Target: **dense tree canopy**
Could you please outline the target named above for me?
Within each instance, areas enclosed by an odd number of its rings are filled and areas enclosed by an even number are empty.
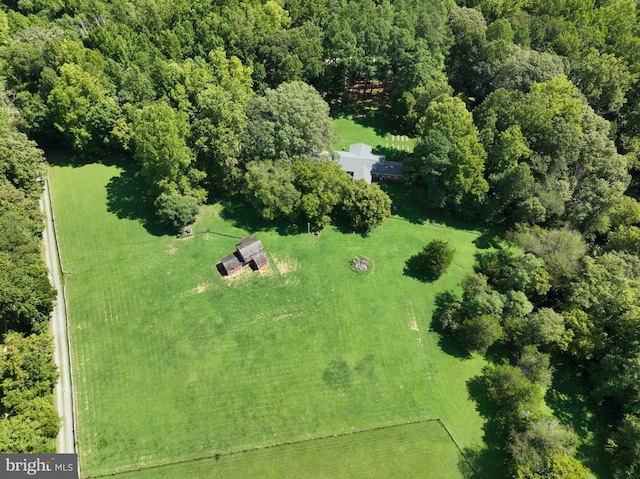
[[[329,116],[329,107],[314,88],[302,82],[282,83],[276,90],[267,89],[263,96],[254,96],[248,108],[248,123],[243,144],[243,155],[252,160],[289,160],[306,156],[328,155],[330,150],[331,130],[331,120]]]
[[[451,206],[460,213],[468,212],[475,205],[481,202],[489,187],[483,175],[485,167],[486,153],[479,141],[478,133],[470,113],[459,98],[442,95],[433,100],[426,110],[417,127],[421,135],[421,139],[417,146],[409,175],[424,188],[427,201],[439,207]]]
[[[38,200],[41,190],[40,180],[45,174],[43,154],[25,135],[17,131],[9,116],[0,110],[0,228],[3,232],[0,241],[0,329],[2,336],[0,363],[0,402],[3,414],[0,420],[0,449],[8,453],[39,453],[54,452],[59,423],[53,400],[53,390],[57,376],[56,367],[53,361],[53,343],[51,335],[47,333],[49,315],[55,298],[41,254],[42,217]]]

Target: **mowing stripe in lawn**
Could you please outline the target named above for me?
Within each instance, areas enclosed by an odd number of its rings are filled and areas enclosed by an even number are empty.
[[[120,168],[96,164],[77,167],[52,167],[51,182],[68,283],[69,315],[78,403],[79,448],[83,475],[94,476],[241,450],[420,420],[426,417],[442,417],[464,449],[481,445],[483,421],[468,396],[466,381],[481,371],[483,358],[460,358],[430,326],[436,293],[457,288],[462,276],[472,271],[478,234],[423,221],[399,221],[404,209],[365,237],[325,227],[320,236],[304,234],[281,235],[276,230],[248,231],[239,225],[248,224],[247,218],[233,218],[222,205],[205,206],[193,229],[208,232],[183,240],[159,233],[153,226],[150,206],[139,201],[143,186]],[[456,251],[451,269],[437,282],[425,284],[403,273],[406,261],[434,237],[448,241]],[[214,265],[246,234],[258,235],[265,247],[271,266],[262,273],[246,271],[231,279],[221,278]],[[356,256],[370,257],[373,267],[369,275],[356,274],[348,263]]]
[[[404,450],[398,455],[398,437],[415,435],[412,445],[417,449],[424,447],[426,453],[432,448],[432,457],[440,462],[426,471],[421,471],[420,477],[437,479],[463,477],[455,470],[461,466],[460,459],[465,462],[464,470],[474,472],[472,467],[441,418],[431,418],[409,423],[391,425],[292,442],[276,444],[173,463],[125,471],[114,476],[124,479],[152,477],[183,477],[188,473],[190,478],[237,477],[254,477],[249,471],[259,471],[259,478],[291,479],[300,477],[300,473],[304,473],[305,477],[352,477],[353,471],[358,471],[358,477],[378,478],[407,477],[405,471],[417,472],[404,466],[399,470],[398,463],[403,460]],[[309,467],[308,458],[331,457],[327,464],[316,468]],[[367,472],[363,471],[361,463],[354,463],[354,457],[360,455],[368,459]],[[448,447],[446,438],[432,427],[434,423],[438,423],[450,439]],[[455,454],[452,449],[456,447],[460,456],[454,467]],[[271,468],[264,468],[264,462],[271,462]],[[114,475],[104,475],[87,479],[97,479]],[[394,458],[384,456],[391,451]],[[444,455],[441,449],[447,450]],[[433,452],[437,447],[438,453]]]

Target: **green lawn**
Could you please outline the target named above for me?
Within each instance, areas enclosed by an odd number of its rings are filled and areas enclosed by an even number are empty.
[[[456,287],[462,277],[472,270],[478,233],[417,220],[413,210],[410,221],[398,215],[387,220],[367,238],[326,228],[319,237],[307,234],[281,235],[272,230],[256,233],[264,243],[271,266],[264,274],[247,271],[232,279],[223,279],[214,267],[220,258],[233,251],[239,238],[248,233],[230,220],[220,204],[205,209],[194,229],[211,231],[182,241],[157,232],[151,224],[143,225],[147,210],[139,202],[140,184],[120,168],[95,164],[78,167],[52,167],[51,179],[56,217],[67,278],[79,423],[82,476],[92,476],[264,446],[414,421],[441,416],[463,448],[481,444],[483,423],[464,385],[484,364],[481,358],[463,360],[442,350],[440,336],[429,329],[435,293]],[[452,267],[439,281],[428,285],[403,274],[405,262],[433,238],[447,239],[456,251]],[[373,271],[364,277],[349,269],[349,260],[361,254],[373,260]],[[431,468],[431,460],[417,450],[412,460]],[[459,477],[455,468],[446,468],[451,474],[437,477]]]
[[[341,116],[333,119],[333,131],[336,136],[336,140],[332,144],[332,148],[337,151],[344,149],[348,150],[350,144],[359,143],[364,143],[373,147],[375,151],[382,153],[387,153],[383,150],[394,150],[400,152],[406,151],[411,152],[415,145],[415,140],[406,136],[391,132],[390,130],[372,120],[365,117],[350,116]]]
[[[464,461],[444,429],[436,420],[425,423],[406,425],[395,428],[367,432],[248,452],[143,470],[117,476],[123,479],[171,479],[187,477],[191,479],[280,479],[284,478],[327,479],[359,478],[384,479],[420,477],[425,479],[464,478],[458,469]]]

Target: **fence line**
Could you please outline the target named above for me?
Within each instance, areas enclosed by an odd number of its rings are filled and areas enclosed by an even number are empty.
[[[480,476],[467,456],[444,422],[441,417],[436,417],[402,423],[381,426],[365,429],[327,435],[294,441],[290,441],[226,452],[203,456],[196,458],[174,461],[161,464],[137,468],[113,473],[94,476],[88,476],[84,479],[97,479],[122,475],[133,472],[139,472],[144,470],[157,469],[168,466],[182,464],[186,464],[209,459],[213,459],[218,460],[218,458],[280,447],[299,444],[352,435],[413,425],[436,421],[443,427],[447,434],[454,444],[463,458],[470,468],[476,478],[480,479]]]
[[[465,454],[463,450],[458,443],[442,419],[438,416],[437,420],[442,427],[444,428],[448,435],[459,451],[462,456],[469,466],[473,473],[476,478],[480,479],[480,476],[477,471],[474,467],[472,463]]]
[[[47,187],[47,193],[49,201],[49,207],[55,242],[56,257],[58,262],[61,279],[62,297],[64,305],[64,321],[66,333],[66,343],[71,393],[72,422],[72,426],[74,442],[74,449],[78,452],[79,443],[77,426],[76,391],[73,370],[73,359],[71,343],[71,333],[69,323],[69,312],[67,292],[67,277],[63,261],[60,247],[59,236],[55,219],[55,211],[50,183],[49,170],[47,169],[46,177]],[[79,469],[77,477],[81,477]]]
[[[87,476],[83,479],[97,479],[107,477],[112,477],[145,470],[156,469],[168,466],[182,464],[186,464],[209,459],[216,459],[246,453],[281,447],[318,441],[334,438],[344,437],[357,434],[390,429],[436,421],[443,426],[443,421],[438,417],[395,424],[379,426],[371,428],[344,432],[293,441],[288,441],[238,450],[219,453],[194,458],[175,461],[117,472],[92,476]],[[457,448],[461,451],[458,445],[454,442]],[[463,458],[468,461],[463,454]]]

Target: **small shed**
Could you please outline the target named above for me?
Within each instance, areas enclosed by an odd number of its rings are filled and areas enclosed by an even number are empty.
[[[241,270],[244,265],[243,264],[238,257],[237,253],[233,253],[228,255],[221,259],[219,265],[219,269],[223,275],[231,275]]]
[[[266,267],[268,263],[264,248],[260,240],[254,237],[245,237],[237,244],[235,252],[221,259],[218,265],[218,269],[221,274],[229,276],[239,271],[245,266],[249,265],[253,270],[260,270]]]
[[[255,255],[254,255],[252,259],[251,266],[256,268],[260,270],[264,268],[268,265],[268,261],[265,254],[263,253],[259,253]]]
[[[254,256],[258,254],[264,255],[264,248],[260,240],[254,237],[244,237],[237,246],[237,251],[240,256],[242,260],[245,264],[249,263]]]

